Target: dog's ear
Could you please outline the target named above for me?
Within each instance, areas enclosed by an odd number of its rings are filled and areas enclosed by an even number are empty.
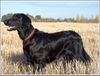
[[[27,15],[23,14],[21,14],[23,22],[28,23],[32,24],[31,23],[31,20]]]

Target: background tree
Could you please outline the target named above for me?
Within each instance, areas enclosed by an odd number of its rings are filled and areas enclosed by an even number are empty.
[[[97,22],[99,22],[100,17],[98,15],[96,16],[94,21]]]
[[[81,17],[79,16],[76,17],[76,22],[80,22],[81,21]]]
[[[76,18],[63,18],[65,19],[57,18],[58,19],[52,18],[42,18],[41,15],[32,16],[32,15],[27,14],[28,17],[34,22],[34,21],[37,22],[78,22],[87,23],[91,22],[94,23],[92,22],[98,23],[100,18],[100,16],[98,16],[98,15],[93,17],[93,16],[90,18],[82,16],[78,16],[80,15],[76,16]],[[3,15],[1,21],[3,22],[5,20],[10,18],[10,16],[11,18],[13,14],[12,13],[8,13],[10,14]]]

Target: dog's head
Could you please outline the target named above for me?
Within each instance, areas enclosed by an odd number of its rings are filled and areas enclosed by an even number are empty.
[[[14,14],[11,18],[4,21],[4,24],[9,27],[8,28],[7,30],[10,31],[14,30],[18,30],[18,28],[19,28],[23,29],[29,27],[26,25],[30,25],[31,24],[31,20],[30,19],[27,15],[23,14]]]

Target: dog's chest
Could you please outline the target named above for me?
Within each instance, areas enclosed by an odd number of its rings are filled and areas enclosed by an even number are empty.
[[[39,56],[39,54],[43,55],[44,51],[46,55],[46,49],[44,47],[42,42],[38,43],[34,42],[35,43],[29,42],[29,43],[23,44],[23,48],[24,52],[26,52],[33,57],[33,56],[38,54]]]

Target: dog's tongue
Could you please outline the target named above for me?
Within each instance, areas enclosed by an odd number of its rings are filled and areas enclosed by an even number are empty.
[[[13,30],[14,28],[15,30],[15,26],[10,26],[6,29],[9,31]]]

